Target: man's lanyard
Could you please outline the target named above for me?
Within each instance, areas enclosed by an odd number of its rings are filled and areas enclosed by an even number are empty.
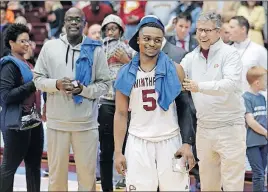
[[[240,58],[240,60],[248,48],[251,42],[250,40],[249,42],[244,50],[241,55]]]

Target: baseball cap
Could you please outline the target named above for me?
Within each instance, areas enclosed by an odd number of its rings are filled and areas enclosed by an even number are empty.
[[[140,28],[144,25],[150,23],[154,23],[158,25],[163,31],[164,33],[165,29],[165,28],[163,24],[158,17],[157,17],[153,15],[148,15],[144,17],[143,17],[138,25],[136,29],[136,32],[135,33],[129,41],[129,46],[136,51],[139,52],[139,47],[137,43],[137,40],[139,33]]]

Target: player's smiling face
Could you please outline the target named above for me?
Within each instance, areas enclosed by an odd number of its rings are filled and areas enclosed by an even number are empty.
[[[163,34],[162,30],[154,27],[145,27],[141,29],[139,33],[138,42],[137,42],[139,45],[140,53],[145,55],[149,57],[155,57],[160,51],[162,45],[163,37],[164,34]]]

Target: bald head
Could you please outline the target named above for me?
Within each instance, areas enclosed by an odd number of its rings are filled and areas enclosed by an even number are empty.
[[[70,15],[75,14],[79,14],[80,17],[84,20],[85,19],[85,15],[83,11],[80,9],[75,7],[71,7],[71,8],[67,10],[65,14],[65,18],[69,16]]]

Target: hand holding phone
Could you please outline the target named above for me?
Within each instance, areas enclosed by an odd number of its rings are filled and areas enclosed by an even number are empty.
[[[77,88],[79,86],[77,81],[75,80],[74,80],[71,82],[74,86],[74,88]]]
[[[189,163],[188,165],[187,161],[185,161],[183,157],[174,157],[172,160],[173,173],[174,172],[188,173],[190,171],[189,168]]]
[[[71,94],[76,95],[81,93],[83,89],[83,85],[81,84],[80,83],[80,82],[76,80],[72,80],[71,83],[73,87],[74,88],[70,91],[65,92],[68,94]]]

